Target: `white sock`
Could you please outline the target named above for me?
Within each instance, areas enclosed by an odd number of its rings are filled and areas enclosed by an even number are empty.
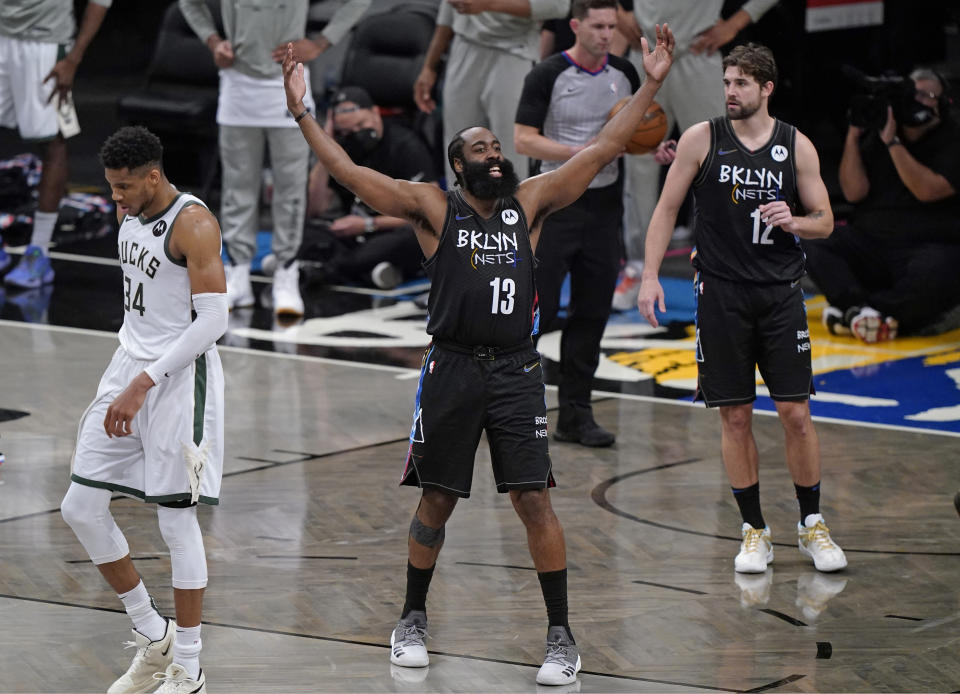
[[[136,587],[130,591],[119,596],[124,605],[127,613],[133,621],[134,629],[152,641],[162,640],[166,632],[166,620],[159,614],[142,581],[140,581]]]
[[[30,244],[41,248],[45,254],[49,254],[49,248],[58,216],[58,212],[41,212],[37,211],[34,215],[33,229]]]
[[[173,662],[183,667],[191,679],[198,680],[200,673],[199,655],[202,649],[201,630],[201,624],[194,627],[177,627],[175,637],[173,655]]]

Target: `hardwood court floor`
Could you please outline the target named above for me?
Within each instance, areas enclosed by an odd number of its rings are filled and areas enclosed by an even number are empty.
[[[553,500],[567,536],[572,625],[584,659],[579,684],[568,688],[538,688],[533,678],[544,653],[545,611],[523,534],[506,498],[494,492],[485,448],[478,454],[473,497],[462,502],[451,521],[429,598],[431,666],[423,672],[390,668],[387,644],[403,599],[406,531],[418,493],[398,486],[416,381],[408,369],[223,348],[227,388],[227,453],[221,506],[201,509],[210,574],[205,613],[203,661],[211,692],[341,692],[952,691],[960,689],[959,520],[950,501],[958,486],[956,437],[824,423],[818,425],[824,460],[824,515],[851,562],[846,572],[820,575],[795,549],[796,506],[783,459],[781,427],[774,417],[755,417],[765,512],[776,542],[776,563],[764,576],[736,576],[731,564],[738,545],[738,516],[721,467],[717,413],[695,406],[636,398],[606,398],[596,403],[598,421],[620,434],[616,448],[598,451],[551,442],[558,483]],[[31,413],[0,425],[0,447],[7,459],[0,474],[0,692],[102,692],[130,661],[128,619],[57,511],[68,477],[76,425],[117,342],[107,333],[0,322],[0,409]],[[111,505],[145,581],[166,612],[172,611],[168,555],[150,506],[120,498]]]

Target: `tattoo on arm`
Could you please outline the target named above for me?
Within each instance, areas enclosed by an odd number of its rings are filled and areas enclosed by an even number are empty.
[[[822,210],[818,210],[806,216],[810,219],[818,219],[824,216],[825,216],[825,212]]]

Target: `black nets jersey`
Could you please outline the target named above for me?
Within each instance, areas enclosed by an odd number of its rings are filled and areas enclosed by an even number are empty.
[[[790,282],[799,279],[804,273],[804,255],[797,236],[764,224],[758,206],[777,200],[785,200],[794,214],[801,214],[796,181],[795,152],[796,128],[776,119],[771,137],[765,145],[753,152],[745,148],[736,136],[727,117],[717,117],[709,122],[711,139],[709,152],[694,181],[695,219],[695,245],[692,264],[701,271],[729,280],[756,283]]]
[[[468,346],[508,347],[527,341],[538,328],[537,298],[534,279],[534,259],[530,244],[527,222],[521,206],[514,197],[499,199],[491,219],[483,219],[463,198],[458,190],[447,191],[447,210],[437,252],[423,264],[431,282],[427,331],[436,340],[445,340]]]

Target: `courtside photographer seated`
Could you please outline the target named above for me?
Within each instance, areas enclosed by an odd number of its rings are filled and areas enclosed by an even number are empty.
[[[950,115],[951,102],[946,79],[932,69],[918,68],[907,77],[868,77],[847,67],[844,71],[857,84],[849,109],[850,120],[839,169],[839,181],[845,199],[854,205],[848,225],[839,227],[828,239],[802,242],[807,255],[807,269],[830,305],[824,312],[824,323],[833,334],[853,334],[867,344],[892,339],[898,335],[930,332],[945,314],[960,303],[960,198],[960,129]]]
[[[311,256],[311,248],[319,250],[320,269],[309,273],[307,279],[324,283],[345,282],[368,284],[384,289],[389,289],[420,274],[423,257],[412,227],[403,219],[380,214],[366,205],[333,179],[318,161],[310,173],[308,215],[311,219],[305,232],[304,255]],[[333,96],[327,130],[356,164],[369,167],[389,177],[413,181],[433,182],[438,180],[431,153],[419,135],[406,126],[384,119],[368,94],[362,87],[348,86],[337,90]]]

